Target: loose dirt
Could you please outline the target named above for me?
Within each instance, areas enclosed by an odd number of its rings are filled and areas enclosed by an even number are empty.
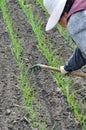
[[[17,104],[22,106],[24,104],[23,100],[22,95],[18,88],[18,83],[16,80],[15,75],[18,75],[18,71],[16,62],[11,52],[11,47],[10,45],[11,41],[9,37],[7,32],[7,28],[4,21],[2,17],[2,13],[0,10],[0,130],[32,130],[29,125],[24,119],[25,111],[16,107],[14,104]],[[38,94],[36,98],[40,101],[41,105],[41,116],[45,115],[47,118],[46,125],[46,129],[44,130],[51,130],[52,126],[56,123],[54,130],[83,130],[83,129],[80,125],[75,122],[75,119],[73,113],[68,104],[66,98],[60,89],[50,75],[49,71],[43,70],[34,73],[32,77],[32,82],[35,83],[36,90],[37,94]],[[48,64],[47,61],[41,52],[39,52],[36,46],[37,44],[37,40],[34,34],[30,25],[28,24],[27,19],[18,4],[17,0],[8,0],[7,3],[9,10],[9,12],[13,21],[14,31],[17,32],[17,36],[22,39],[22,44],[23,50],[22,57],[26,57],[29,61],[28,62],[32,65],[36,63],[39,63]],[[72,53],[71,48],[68,44],[64,39],[65,38],[61,37],[57,30],[54,30],[48,34],[50,38],[51,41],[53,42],[54,48],[59,48],[59,56],[64,57],[62,58],[66,61],[71,54]],[[86,80],[82,78],[77,78],[77,82],[75,86],[75,88],[79,88],[86,87]],[[42,17],[45,21],[46,23],[46,17],[45,17],[43,12],[39,6],[33,1],[32,1],[34,8]],[[82,96],[86,96],[86,92],[85,91],[80,95],[78,95],[80,99]],[[62,48],[59,47],[62,46]],[[44,26],[43,29],[44,31]]]

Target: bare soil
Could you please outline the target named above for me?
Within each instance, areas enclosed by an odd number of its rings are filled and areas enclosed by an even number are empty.
[[[24,116],[26,112],[23,110],[18,108],[13,104],[17,104],[22,106],[24,104],[21,92],[18,88],[18,83],[16,80],[15,75],[18,75],[18,70],[16,62],[11,52],[11,47],[10,45],[11,41],[8,35],[6,26],[2,16],[2,12],[0,10],[0,130],[32,130],[28,123],[25,121]],[[37,94],[38,94],[36,98],[41,101],[41,116],[45,115],[47,118],[46,125],[46,129],[44,130],[51,130],[52,127],[55,123],[56,125],[54,130],[83,130],[83,129],[80,125],[75,122],[75,119],[73,113],[68,104],[66,98],[60,89],[50,75],[49,71],[43,70],[34,73],[32,77],[32,82],[35,83],[36,90]],[[31,27],[28,23],[26,18],[23,12],[18,4],[17,0],[7,0],[7,4],[8,6],[9,12],[13,21],[14,31],[18,34],[18,38],[22,38],[22,44],[23,50],[22,57],[24,57],[28,59],[30,64],[33,65],[36,63],[39,63],[48,64],[47,61],[41,52],[39,52],[36,46],[37,44],[37,40]],[[55,29],[48,34],[53,44],[54,48],[59,48],[59,56],[63,58],[65,62],[71,54],[72,53],[71,48],[65,40],[58,32],[59,31]],[[75,86],[75,88],[79,88],[86,87],[86,79],[81,78],[77,78],[77,82]],[[36,10],[42,17],[46,24],[46,18],[43,12],[39,6],[33,1],[31,2],[34,6],[34,10]],[[80,99],[85,96],[86,96],[86,91],[85,91],[77,95]],[[86,103],[82,106],[86,108]],[[43,29],[44,31],[44,26]],[[62,46],[61,48],[59,47]]]

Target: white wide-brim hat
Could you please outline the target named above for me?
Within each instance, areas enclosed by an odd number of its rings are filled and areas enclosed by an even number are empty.
[[[43,0],[44,5],[50,15],[50,16],[47,23],[46,28],[45,30],[48,31],[55,27],[59,20],[62,14],[67,0]]]

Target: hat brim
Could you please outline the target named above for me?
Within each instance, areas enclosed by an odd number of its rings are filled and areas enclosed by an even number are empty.
[[[47,23],[45,30],[48,31],[54,28],[58,22],[63,11],[67,0],[63,0],[58,3],[60,4],[57,4],[57,5],[50,16]]]

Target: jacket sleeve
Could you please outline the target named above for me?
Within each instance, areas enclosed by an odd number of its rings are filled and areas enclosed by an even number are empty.
[[[65,70],[70,72],[71,71],[78,70],[79,69],[86,64],[86,59],[83,57],[81,52],[79,48],[77,47],[73,54],[72,55],[66,63],[64,67]]]

